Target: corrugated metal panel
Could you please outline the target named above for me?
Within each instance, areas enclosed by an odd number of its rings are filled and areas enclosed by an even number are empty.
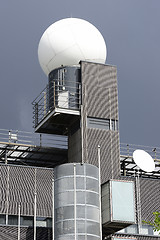
[[[9,168],[8,166],[4,166],[3,169],[0,165],[0,212],[2,213],[6,213],[7,209],[6,201],[7,199],[7,188],[8,182]]]
[[[140,190],[141,204],[141,208],[142,214],[141,212],[142,218],[142,220],[151,221],[155,218],[154,217],[152,213],[156,211],[159,211],[160,201],[160,181],[156,180],[142,179],[140,179]]]
[[[9,200],[8,209],[8,214],[18,215],[18,206],[20,203],[21,207],[21,214],[24,215],[33,215],[34,211],[34,185],[35,184],[34,179],[35,170],[31,168],[26,168],[14,166],[15,167],[10,166],[9,169],[9,183],[8,188],[9,186],[9,191],[8,202]]]
[[[110,240],[108,239],[113,240],[116,238],[116,240],[117,240],[118,237],[119,240],[123,239],[122,240],[124,239],[127,240],[125,239],[129,240],[127,239],[133,240],[131,239],[142,240],[160,240],[160,237],[156,236],[145,236],[139,235],[139,236],[137,235],[133,236],[135,235],[126,234],[122,235],[124,234],[117,234],[117,235],[115,234],[112,238],[108,238],[106,239]]]
[[[83,122],[83,158],[84,162],[87,162],[98,166],[98,155],[97,157],[98,145],[102,146],[101,147],[101,173],[102,183],[112,178],[118,178],[120,175],[120,162],[119,139],[119,135],[118,131],[114,131],[101,129],[87,129],[87,117],[92,117],[102,119],[109,119],[118,120],[118,104],[117,81],[117,72],[116,67],[93,63],[81,62],[81,74],[82,86]]]
[[[0,239],[3,240],[17,240],[18,238],[18,228],[13,226],[0,226]],[[39,228],[41,227],[37,228],[37,238],[35,239],[46,240],[51,240],[52,238],[52,230],[48,228]],[[33,240],[33,228],[29,227],[21,227],[20,232],[20,239],[23,240]]]
[[[53,169],[47,169],[17,166],[10,166],[0,165],[0,187],[1,191],[0,198],[0,214],[18,215],[18,207],[20,203],[21,209],[21,215],[25,215],[34,216],[34,204],[35,190],[37,193],[37,216],[51,217],[52,207],[52,189]]]
[[[52,184],[53,174],[53,170],[43,169],[38,169],[37,168],[36,173],[37,197],[37,215],[40,216],[46,216],[51,217],[52,207]]]

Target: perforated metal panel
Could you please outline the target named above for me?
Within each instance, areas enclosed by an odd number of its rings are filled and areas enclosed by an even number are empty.
[[[118,104],[117,81],[117,74],[116,67],[93,63],[81,62],[81,71],[82,91],[83,119],[83,154],[83,158],[84,162],[87,162],[97,166],[98,164],[98,144],[101,148],[101,179],[103,183],[112,178],[118,178],[120,175],[120,162],[119,139],[119,132],[105,129],[87,128],[87,117],[92,117],[102,119],[112,119],[118,121]]]
[[[40,168],[36,170],[36,181],[37,203],[37,215],[40,216],[47,216],[51,217],[52,215],[52,184],[53,174],[53,170],[45,169],[40,169]]]
[[[21,213],[24,215],[33,215],[34,210],[34,176],[35,172],[34,169],[30,168],[26,168],[20,167],[14,166],[16,167],[9,167],[8,176],[9,181],[8,186],[8,214],[18,215],[18,206],[20,203],[21,207]]]
[[[0,226],[0,239],[3,240],[17,240],[18,238],[18,229],[17,227],[9,226]],[[52,234],[51,229],[47,228],[37,228],[37,240],[51,240],[52,238]],[[33,228],[29,227],[24,227],[20,229],[20,239],[23,240],[33,240],[34,233],[33,232]]]
[[[152,213],[156,211],[159,211],[160,201],[160,181],[156,180],[142,179],[140,179],[140,185],[141,209],[142,220],[151,221],[155,218],[154,217]]]
[[[52,188],[53,170],[51,169],[34,168],[30,167],[0,165],[0,188],[1,192],[0,197],[0,214],[18,215],[18,207],[20,204],[21,215],[34,216],[34,209],[35,191],[37,194],[37,216],[51,217],[52,201]]]
[[[61,165],[55,168],[55,239],[75,239],[75,235],[77,239],[85,239],[100,240],[100,215],[99,182],[99,173],[98,168],[92,165],[88,164],[70,164]]]
[[[90,116],[102,118],[110,118],[110,114],[111,114],[111,118],[119,120],[118,119],[118,103],[117,82],[117,72],[116,67],[106,65],[89,63],[85,62],[81,62],[81,68],[82,90],[82,104],[87,104],[87,115]],[[87,99],[84,99],[84,95],[87,96]],[[110,110],[110,106],[111,108],[111,113]]]

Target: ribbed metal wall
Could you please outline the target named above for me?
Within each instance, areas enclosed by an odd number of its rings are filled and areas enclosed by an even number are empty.
[[[139,240],[156,240],[154,239],[159,240],[160,240],[160,237],[155,237],[157,236],[153,237],[155,236],[151,237],[153,236],[136,236],[136,239]]]
[[[3,240],[17,240],[18,238],[18,228],[14,226],[0,226],[0,239]],[[51,240],[52,238],[52,230],[48,228],[37,228],[37,240]],[[20,232],[20,239],[23,240],[33,240],[34,234],[33,228],[29,227],[21,227]]]
[[[142,220],[151,221],[155,218],[154,217],[152,213],[156,211],[159,211],[160,205],[160,182],[159,180],[141,179],[140,180],[140,187],[141,205],[141,210]]]
[[[109,119],[118,120],[118,104],[117,81],[117,74],[116,67],[93,63],[81,62],[81,70],[82,92],[83,118],[82,122],[83,130],[83,161],[96,165],[98,165],[98,156],[97,158],[98,144],[101,148],[101,179],[103,183],[112,178],[118,178],[120,175],[120,162],[119,139],[119,132],[115,131],[91,128],[87,128],[87,117],[92,117],[104,119]]]
[[[107,240],[114,240],[114,238],[119,238],[119,240],[129,239],[133,240],[131,239],[142,240],[160,240],[160,237],[154,236],[149,236],[137,235],[133,236],[135,235],[126,234],[122,235],[124,234],[116,234],[118,235],[114,235],[114,237],[108,237]]]
[[[88,116],[103,118],[110,118],[118,120],[118,104],[117,83],[117,71],[115,66],[111,66],[93,63],[82,62],[81,64],[81,68],[82,90],[82,105],[87,104],[87,106],[85,105]],[[87,99],[83,99],[86,95]],[[111,112],[110,110],[111,107]]]
[[[35,191],[37,194],[37,216],[51,217],[52,199],[52,189],[53,169],[47,169],[27,167],[0,165],[0,192],[1,190],[0,199],[0,214],[18,215],[18,207],[20,203],[21,215],[34,216],[34,207]]]

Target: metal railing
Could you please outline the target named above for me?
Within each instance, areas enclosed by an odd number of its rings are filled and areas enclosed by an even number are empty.
[[[62,80],[55,79],[55,80],[49,82],[49,83],[41,92],[32,103],[33,107],[33,123],[35,128],[53,109],[58,108],[77,110],[81,109],[80,108],[81,102],[81,83],[77,82],[68,81],[64,83]]]
[[[31,132],[22,131],[18,130],[14,130],[10,129],[11,130],[4,129],[0,129],[0,142],[15,143],[30,145],[39,146],[51,147],[55,147],[67,149],[68,147],[68,138],[67,136],[63,136],[50,134],[42,134]],[[160,159],[160,147],[150,146],[138,145],[134,144],[120,143],[120,155],[125,157],[131,157],[132,159],[133,152],[137,149],[142,149],[149,153],[155,161],[159,161]]]
[[[126,176],[134,177],[137,176],[144,178],[160,179],[160,147],[147,146],[132,144],[127,144],[121,143],[120,146],[120,159],[121,171],[121,175]],[[138,149],[143,150],[147,152],[153,158],[155,165],[155,169],[151,172],[146,172],[142,170],[142,169],[138,167],[133,158],[133,152]],[[145,162],[145,159],[141,159],[144,160]]]
[[[121,174],[125,176],[134,176],[137,171],[140,171],[141,176],[145,177],[160,178],[160,147],[146,146],[133,144],[129,144],[121,143],[120,146],[120,156]],[[67,136],[63,136],[50,134],[43,134],[14,130],[0,129],[0,146],[3,151],[3,146],[8,146],[9,144],[13,145],[13,149],[18,149],[17,147],[21,146],[22,148],[31,147],[41,147],[62,149],[67,150],[68,148],[68,138]],[[155,170],[151,173],[142,173],[142,171],[138,169],[134,161],[133,160],[133,153],[135,149],[140,149],[144,150],[150,154],[154,160],[155,164]]]
[[[130,157],[128,156],[132,157],[133,153],[136,149],[141,149],[147,152],[151,155],[154,160],[160,159],[160,147],[150,146],[138,145],[134,144],[120,143],[120,155],[122,156],[126,156]]]
[[[68,138],[65,136],[55,135],[45,134],[41,134],[29,132],[22,131],[16,130],[12,130],[0,129],[0,142],[20,144],[37,146],[44,147],[50,147],[63,149],[67,149],[68,147]]]

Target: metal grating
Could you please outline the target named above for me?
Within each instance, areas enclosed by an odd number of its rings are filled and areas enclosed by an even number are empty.
[[[0,226],[0,239],[3,240],[17,240],[18,238],[18,228],[14,226]],[[51,240],[52,238],[52,229],[50,228],[43,228],[39,227],[36,232],[37,234],[37,238],[35,239],[47,240]],[[32,227],[21,227],[20,232],[20,239],[23,240],[33,240],[34,236],[34,232]]]
[[[51,217],[52,201],[52,189],[53,169],[38,168],[18,166],[4,165],[0,165],[0,174],[1,178],[0,187],[1,191],[0,202],[1,202],[0,207],[0,214],[18,215],[18,207],[20,204],[21,215],[26,216],[34,216],[35,195],[35,191],[37,196],[37,216],[47,217]],[[5,183],[5,188],[4,186]]]
[[[120,177],[120,167],[119,144],[119,131],[114,131],[101,129],[91,128],[92,129],[87,128],[87,117],[94,118],[118,120],[118,103],[117,84],[116,67],[93,63],[81,62],[81,70],[82,92],[82,101],[83,107],[82,111],[83,141],[83,151],[82,155],[83,157],[83,161],[95,165],[98,163],[97,157],[98,145],[100,145],[101,149],[101,173],[102,183],[103,183],[112,178],[116,178]]]
[[[142,220],[151,221],[155,218],[154,217],[152,213],[159,210],[159,205],[160,193],[159,188],[160,190],[160,182],[156,180],[146,179],[142,179],[141,177],[140,182],[140,194],[141,206],[141,210]]]

